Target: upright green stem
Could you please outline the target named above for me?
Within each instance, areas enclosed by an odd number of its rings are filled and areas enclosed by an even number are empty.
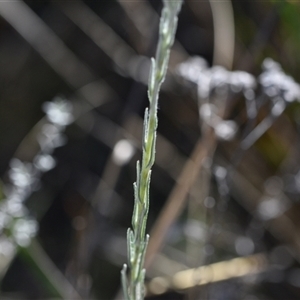
[[[165,78],[169,60],[170,49],[173,44],[177,26],[177,16],[181,8],[182,0],[163,0],[164,5],[160,19],[159,40],[156,52],[156,59],[152,58],[151,70],[150,72],[148,90],[148,96],[150,104],[150,108],[145,110],[143,133],[143,138],[142,165],[138,160],[137,165],[137,179],[134,185],[134,207],[132,219],[132,229],[129,228],[127,232],[128,258],[128,262],[130,269],[128,280],[126,274],[127,266],[125,263],[122,272],[122,282],[124,294],[126,300],[140,300],[144,299],[144,289],[145,269],[143,269],[145,255],[149,237],[146,233],[146,228],[149,206],[149,190],[151,175],[151,169],[155,160],[156,134],[158,121],[157,116],[157,106],[160,88]]]

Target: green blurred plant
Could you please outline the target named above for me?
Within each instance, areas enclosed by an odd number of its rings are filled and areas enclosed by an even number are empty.
[[[149,237],[146,233],[146,228],[149,206],[149,190],[151,175],[151,169],[155,160],[156,133],[158,121],[157,116],[157,106],[160,88],[165,78],[169,61],[170,49],[173,44],[177,26],[177,16],[181,8],[182,0],[162,0],[164,4],[160,21],[158,46],[156,52],[156,58],[151,58],[151,67],[148,88],[148,96],[150,104],[150,109],[145,109],[143,133],[143,142],[142,165],[138,160],[137,165],[137,179],[134,185],[134,207],[132,219],[132,228],[128,229],[127,234],[128,262],[130,269],[129,276],[127,280],[127,266],[125,263],[121,274],[123,289],[126,300],[139,300],[144,299],[144,289],[145,269],[143,268],[145,255]]]

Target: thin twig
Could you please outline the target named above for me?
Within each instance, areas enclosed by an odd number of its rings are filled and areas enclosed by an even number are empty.
[[[170,276],[164,277],[157,277],[152,279],[147,286],[147,290],[149,295],[165,294],[169,290],[180,290],[189,289],[199,285],[204,285],[221,281],[255,274],[266,271],[268,267],[267,259],[265,253],[260,253],[245,257],[240,257],[225,261],[215,263],[197,268],[180,271],[175,274],[171,277]]]
[[[216,138],[213,131],[211,129],[203,139],[199,140],[190,158],[186,163],[183,170],[180,175],[177,182],[170,195],[154,226],[151,231],[151,239],[148,247],[145,265],[146,268],[150,266],[156,254],[161,247],[168,230],[181,212],[184,206],[187,196],[199,173],[205,158],[215,151],[214,150],[216,143]]]

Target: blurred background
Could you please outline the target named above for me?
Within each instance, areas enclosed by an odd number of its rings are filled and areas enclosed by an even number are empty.
[[[160,96],[157,153],[152,175],[148,227],[151,238],[146,259],[147,273],[146,288],[149,299],[265,300],[272,299],[300,299],[300,160],[300,87],[296,82],[300,82],[300,4],[294,1],[193,1],[185,0],[180,14],[176,39],[171,55],[169,71]],[[126,231],[131,223],[136,162],[141,156],[142,127],[144,110],[148,106],[147,89],[149,58],[155,55],[162,2],[154,0],[122,1],[16,1],[0,2],[0,170],[1,174],[0,231],[0,298],[4,300],[43,299],[123,299],[120,287],[120,270],[127,260]]]

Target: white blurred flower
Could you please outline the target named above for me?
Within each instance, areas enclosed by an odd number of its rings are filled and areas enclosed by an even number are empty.
[[[254,100],[255,98],[255,94],[253,89],[249,88],[250,89],[245,89],[244,94],[245,98],[249,101]]]
[[[51,149],[62,146],[67,143],[66,142],[66,137],[61,132],[61,128],[57,127],[56,125],[50,124],[45,124],[42,129],[40,134],[39,134],[37,138],[41,148],[45,150],[46,149]]]
[[[41,154],[37,156],[36,156],[34,160],[34,164],[36,168],[37,168],[43,172],[49,171],[55,167],[56,163],[55,159],[50,155],[48,154]]]
[[[271,114],[274,116],[278,116],[282,114],[286,107],[286,104],[284,100],[280,97],[277,97],[273,98],[273,106],[271,110]]]
[[[12,218],[6,211],[2,211],[1,206],[0,209],[0,233],[3,229],[4,228],[9,227],[10,223],[11,225]]]
[[[255,93],[253,89],[251,88],[245,88],[245,89],[243,92],[245,99],[246,108],[247,114],[249,119],[254,119],[257,115],[258,107],[257,109],[257,104],[255,100]]]
[[[22,217],[26,214],[27,210],[23,204],[21,203],[23,202],[13,201],[5,201],[5,202],[1,204],[0,209],[2,212],[9,216],[14,217]]]
[[[214,104],[206,103],[205,103],[201,105],[199,113],[200,113],[200,116],[204,122],[205,122],[211,126],[213,126],[217,123],[220,122],[221,119],[217,114],[218,109],[217,108]]]
[[[189,219],[185,225],[184,228],[184,232],[186,236],[197,241],[204,240],[206,236],[207,232],[207,228],[205,223],[195,220]]]
[[[73,122],[74,118],[72,114],[73,107],[71,103],[68,101],[59,97],[57,97],[51,102],[45,102],[42,107],[46,114],[47,114],[47,118],[53,123],[60,126],[64,126],[68,125]]]
[[[239,92],[243,90],[243,91],[252,90],[256,87],[256,81],[254,77],[250,74],[246,72],[242,71],[235,71],[230,73],[229,82],[231,88],[233,92]]]
[[[263,62],[263,69],[268,70],[280,71],[281,69],[281,68],[280,64],[276,62],[272,59],[270,58],[266,58]]]
[[[205,99],[209,97],[211,89],[211,77],[209,72],[204,72],[200,75],[202,76],[198,76],[198,83],[197,81],[198,90],[197,88],[198,95],[201,99]]]
[[[135,152],[135,149],[132,143],[128,140],[123,139],[119,141],[118,141],[115,146],[113,150],[113,158],[114,162],[118,165],[123,165],[130,161]]]
[[[208,68],[208,64],[207,63],[203,58],[195,56],[195,57],[190,58],[186,61],[178,65],[177,72],[179,75],[187,80],[197,84],[199,76],[202,72]]]
[[[258,212],[261,218],[265,220],[267,220],[275,218],[280,215],[286,210],[286,206],[280,199],[276,198],[265,198],[258,206]]]
[[[230,72],[229,72],[223,67],[219,66],[215,66],[210,69],[211,77],[211,82],[212,87],[216,87],[221,86],[228,83],[230,76]]]
[[[214,126],[215,132],[218,138],[228,141],[233,139],[238,129],[237,123],[231,120],[221,120],[223,121],[219,122]]]
[[[227,84],[229,77],[229,73],[227,70],[220,66],[215,66],[211,68],[204,70],[200,73],[198,75],[197,86],[198,84],[198,95],[201,99],[205,99],[209,97],[210,93],[214,90],[219,94],[222,94],[227,91]]]
[[[219,165],[215,167],[214,170],[214,174],[217,178],[218,179],[222,181],[225,180],[226,177],[228,173],[227,169],[225,167],[221,166],[220,167]]]
[[[3,237],[1,237],[0,240],[0,254],[6,256],[10,255],[15,252],[16,248],[13,242],[7,238]]]
[[[263,87],[266,94],[270,97],[282,96],[284,100],[288,102],[292,102],[297,100],[300,101],[300,85],[294,81],[292,77],[285,74],[282,69],[280,65],[269,58],[266,58],[263,63],[264,72],[260,75],[259,80],[260,83]]]
[[[218,114],[218,110],[216,106],[212,104],[206,103],[200,106],[200,116],[205,123],[214,128],[217,137],[223,140],[229,140],[233,139],[238,129],[238,127],[235,121],[229,120],[223,120]]]
[[[177,71],[179,75],[187,80],[197,84],[198,88],[198,94],[200,98],[204,99],[208,98],[211,91],[215,90],[219,94],[223,94],[227,92],[229,88],[235,93],[251,89],[253,90],[256,86],[256,81],[254,77],[250,74],[243,71],[236,71],[232,72],[227,70],[221,66],[215,66],[209,69],[206,62],[203,58],[199,57],[193,57],[182,63],[178,66]]]
[[[25,189],[22,187],[20,187],[13,185],[9,186],[5,186],[5,190],[4,193],[6,196],[6,201],[19,202],[23,202],[26,198],[29,195],[27,194],[31,191],[29,189]]]
[[[38,225],[36,221],[32,220],[24,219],[18,219],[15,223],[13,227],[12,232],[13,237],[18,245],[25,247],[29,245],[31,240],[36,234],[38,229]]]
[[[11,181],[15,186],[22,188],[28,187],[36,181],[35,173],[36,173],[31,163],[24,163],[17,159],[12,159],[10,164],[11,168],[8,173]]]

